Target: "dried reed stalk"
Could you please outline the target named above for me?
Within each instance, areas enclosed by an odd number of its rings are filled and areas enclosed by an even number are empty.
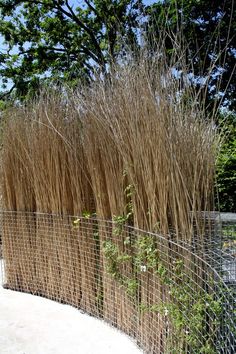
[[[204,117],[204,111],[195,101],[196,94],[187,86],[178,83],[161,57],[147,60],[145,56],[128,64],[115,68],[111,76],[78,93],[74,93],[70,99],[62,95],[43,93],[39,101],[6,113],[4,131],[2,158],[3,164],[1,184],[4,210],[56,213],[62,216],[51,221],[38,219],[26,222],[31,226],[24,229],[13,220],[14,232],[4,222],[4,255],[9,286],[38,293],[70,303],[91,313],[102,317],[131,335],[138,335],[140,343],[152,353],[164,351],[165,324],[161,315],[157,319],[151,312],[138,316],[136,306],[124,290],[112,277],[107,270],[103,247],[108,235],[121,254],[127,251],[125,243],[128,236],[122,227],[124,222],[141,229],[155,231],[171,238],[174,232],[178,240],[190,242],[196,237],[204,241],[205,222],[200,212],[211,210],[217,136],[213,123]],[[156,275],[150,273],[140,275],[138,296],[141,303],[151,304],[169,296]],[[112,231],[100,221],[83,226],[79,220],[64,220],[65,215],[79,215],[96,213],[97,219],[116,219]],[[137,277],[131,260],[123,266],[123,274]],[[175,250],[170,247],[165,254],[167,264],[172,261]],[[155,344],[151,343],[150,335],[155,329],[158,333]],[[18,229],[24,234],[17,239],[10,237]],[[18,252],[19,243],[23,243],[25,251],[21,256]],[[90,240],[93,232],[99,235]]]

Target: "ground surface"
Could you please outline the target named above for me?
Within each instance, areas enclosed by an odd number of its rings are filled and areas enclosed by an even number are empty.
[[[61,304],[42,298],[31,295],[3,289],[1,285],[1,274],[0,276],[0,353],[3,354],[121,354],[140,354],[141,352],[129,338],[118,331],[110,327],[103,322],[87,315],[81,313],[77,310],[70,306]]]

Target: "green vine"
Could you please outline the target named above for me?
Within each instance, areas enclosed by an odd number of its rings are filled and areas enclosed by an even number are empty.
[[[119,251],[119,247],[110,240],[103,243],[103,249],[106,260],[107,271],[118,284],[123,287],[129,295],[138,300],[138,292],[140,281],[139,274],[145,273],[158,278],[168,295],[164,301],[156,304],[137,303],[140,314],[157,312],[162,315],[165,322],[169,330],[167,337],[168,353],[179,353],[187,351],[196,354],[213,354],[217,352],[215,348],[214,342],[220,323],[222,316],[223,307],[222,300],[214,294],[202,289],[193,281],[191,272],[187,271],[184,260],[180,258],[172,259],[171,264],[166,265],[166,260],[161,259],[154,237],[150,235],[137,236],[137,240],[133,244],[133,248],[128,254]],[[128,262],[133,265],[133,275],[129,278],[122,274],[123,265]],[[124,245],[131,245],[129,236],[124,241]]]
[[[127,277],[123,275],[121,270],[121,266],[128,262],[132,261],[132,256],[129,255],[125,253],[119,254],[119,250],[117,246],[111,241],[104,241],[103,245],[103,249],[106,260],[106,269],[113,279],[116,280],[121,287],[125,288],[127,294],[132,297],[135,297],[136,295],[137,290],[138,286],[138,282],[134,277],[132,278]]]

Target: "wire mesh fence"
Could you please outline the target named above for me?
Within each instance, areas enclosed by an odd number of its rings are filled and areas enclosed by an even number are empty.
[[[189,244],[177,242],[174,235],[160,235],[135,229],[124,224],[122,220],[113,221],[102,221],[90,216],[86,217],[67,216],[22,212],[0,212],[0,218],[4,272],[2,273],[4,288],[27,292],[72,305],[115,326],[135,339],[139,347],[146,353],[152,354],[163,353],[191,353],[195,354],[222,353],[236,353],[235,274],[227,264],[235,265],[233,253],[226,250],[224,237],[219,242],[213,237],[211,242],[200,243],[195,240]]]

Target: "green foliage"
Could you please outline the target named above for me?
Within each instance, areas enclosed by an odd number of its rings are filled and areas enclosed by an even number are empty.
[[[103,249],[104,255],[106,259],[106,268],[107,272],[111,275],[113,279],[117,281],[120,286],[124,288],[127,294],[132,297],[135,297],[137,293],[138,286],[138,282],[135,278],[131,278],[127,277],[122,274],[122,266],[128,262],[132,261],[132,256],[129,255],[125,253],[120,254],[118,246],[117,246],[111,241],[105,241],[103,244]]]
[[[227,240],[229,240],[236,241],[236,226],[235,224],[233,225],[223,225],[222,232],[223,238]]]
[[[236,116],[230,116],[224,125],[223,132],[225,136],[225,140],[221,150],[217,164],[217,187],[219,195],[220,210],[226,212],[236,212]]]
[[[11,107],[12,103],[13,104],[10,100],[3,99],[1,100],[0,98],[0,115],[1,113],[2,112],[8,108]]]
[[[120,281],[122,277],[119,271],[118,257],[119,253],[118,247],[111,241],[104,241],[103,247],[103,251],[106,259],[107,260],[106,267],[108,273],[116,280]]]
[[[138,237],[136,242],[135,245],[136,250],[135,259],[135,264],[138,270],[146,269],[147,270],[154,269],[158,271],[158,254],[154,239],[151,235],[147,235],[142,236]]]
[[[138,288],[138,281],[135,279],[131,279],[127,278],[126,280],[125,278],[124,285],[126,289],[127,294],[132,297],[134,298],[136,296]]]
[[[215,299],[215,294],[208,294],[201,291],[193,291],[193,280],[188,280],[184,276],[184,281],[178,284],[174,283],[170,284],[170,292],[173,297],[174,301],[163,305],[167,309],[168,315],[174,329],[174,337],[179,338],[191,348],[191,352],[198,353],[216,353],[214,346],[214,331],[219,325],[222,312],[222,304],[220,299]],[[202,335],[205,335],[205,342],[203,346]],[[209,323],[209,318],[211,319]]]
[[[116,60],[122,54],[124,43],[129,43],[133,47],[138,45],[136,34],[137,20],[142,6],[141,1],[113,0],[107,0],[85,1],[80,5],[68,0],[24,1],[12,0],[1,0],[0,5],[0,34],[4,37],[6,50],[0,54],[0,73],[3,78],[5,88],[8,81],[13,82],[14,91],[18,98],[36,94],[41,83],[50,82],[52,77],[55,82],[65,82],[72,87],[78,86],[80,82],[89,82],[93,77],[96,70],[105,74]]]
[[[207,100],[209,108],[213,108],[214,104],[220,104],[222,99],[224,105],[229,106],[232,110],[236,108],[236,77],[235,73],[236,55],[236,39],[235,35],[236,27],[236,7],[233,0],[227,0],[223,1],[219,0],[214,1],[210,0],[166,0],[162,1],[158,1],[148,7],[147,10],[150,16],[146,26],[147,37],[153,47],[153,39],[162,35],[164,29],[170,34],[165,36],[165,44],[167,56],[171,57],[178,50],[176,46],[176,40],[180,40],[186,48],[185,60],[189,67],[189,71],[192,75],[192,83],[201,89],[204,96],[207,89]],[[181,63],[176,69],[181,71]],[[203,78],[207,79],[204,84]]]
[[[129,254],[120,251],[119,247],[110,240],[105,242],[103,246],[103,251],[106,259],[107,271],[132,298],[138,300],[139,299],[138,291],[141,286],[139,275],[144,272],[147,276],[156,276],[160,281],[167,295],[158,303],[138,303],[138,308],[141,315],[145,313],[158,313],[162,315],[170,331],[167,339],[168,343],[168,352],[175,353],[180,353],[188,348],[188,352],[196,354],[213,354],[217,353],[214,343],[216,332],[219,327],[223,309],[223,303],[220,294],[211,293],[203,290],[201,286],[197,286],[183,259],[181,258],[172,259],[172,263],[167,265],[158,253],[153,235],[139,235],[133,245],[133,251],[129,250]],[[133,265],[133,276],[129,278],[123,274],[123,265],[127,262]],[[211,283],[211,278],[209,275],[209,283]]]
[[[82,216],[86,219],[89,219],[93,217],[96,217],[96,213],[93,213],[89,211],[86,210],[82,212]]]
[[[133,191],[133,187],[134,186],[130,185],[125,189],[124,193],[126,197],[127,199],[128,197],[128,202],[125,207],[125,214],[123,215],[114,215],[113,217],[113,221],[115,225],[115,227],[113,231],[114,235],[120,235],[122,231],[124,225],[129,222],[133,215],[133,205],[132,200],[131,198],[134,192]]]
[[[113,234],[117,236],[119,236],[121,233],[123,229],[124,224],[128,221],[128,216],[124,215],[125,216],[119,215],[121,216],[113,216],[113,219],[115,227],[113,231]]]

